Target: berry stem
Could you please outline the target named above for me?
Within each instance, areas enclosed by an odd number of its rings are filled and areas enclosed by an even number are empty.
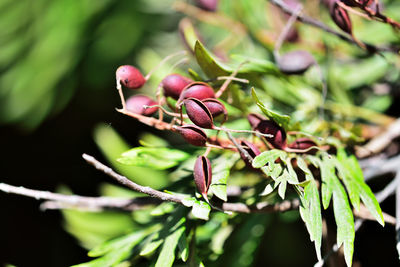
[[[216,79],[219,80],[226,80],[230,79],[230,80],[239,82],[248,84],[249,82],[249,80],[235,77],[227,76],[220,76]]]
[[[163,107],[160,105],[154,105],[148,106],[144,105],[143,108],[148,109],[146,108],[151,108],[156,107],[161,111],[166,114],[172,117],[180,117],[182,118],[181,119],[185,118],[189,118],[188,117],[187,115],[182,115],[182,117],[181,116],[181,114],[168,111]]]
[[[120,81],[120,80],[118,77],[116,80],[116,87],[118,91],[121,101],[123,111],[124,110],[126,110],[126,102],[123,94],[122,87]]]
[[[233,71],[231,75],[227,77],[225,81],[217,92],[216,91],[215,98],[220,98],[221,96],[228,87],[230,83],[235,77],[242,66],[248,62],[247,60],[239,64],[239,66]]]

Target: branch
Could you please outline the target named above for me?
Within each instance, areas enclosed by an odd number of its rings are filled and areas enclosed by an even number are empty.
[[[83,157],[88,163],[117,181],[122,184],[135,191],[143,193],[148,195],[151,197],[156,198],[162,201],[168,201],[177,203],[183,205],[183,201],[184,197],[180,196],[172,195],[153,189],[149,187],[145,187],[137,184],[128,179],[128,178],[117,173],[107,166],[103,164],[93,157],[83,153]],[[286,201],[279,203],[275,204],[271,204],[266,202],[259,203],[250,206],[243,203],[224,203],[219,206],[223,211],[229,211],[243,213],[277,212],[283,212],[294,209],[298,208],[300,203],[298,199],[295,199],[291,201]],[[228,136],[231,135],[227,132]],[[214,206],[218,207],[218,205]]]
[[[373,138],[365,145],[361,147],[358,147],[356,151],[357,156],[361,158],[364,158],[382,151],[384,149],[396,138],[400,136],[400,119],[397,119],[388,127],[386,131],[385,131],[379,135]]]
[[[37,190],[30,189],[22,187],[18,187],[2,183],[0,183],[0,191],[13,194],[22,195],[34,198],[38,200],[43,199],[48,201],[43,203],[41,207],[43,210],[48,209],[57,209],[62,208],[77,209],[91,211],[99,211],[107,209],[118,209],[130,211],[140,209],[146,206],[160,203],[160,201],[154,198],[144,197],[132,199],[109,197],[88,197],[76,195],[68,195]]]
[[[340,32],[333,29],[321,22],[305,15],[300,14],[297,16],[297,20],[317,28],[334,35],[347,42],[355,45],[359,46],[355,40],[348,35]],[[360,43],[364,44],[367,50],[372,53],[377,52],[391,52],[396,53],[400,50],[397,48],[384,47],[380,47],[364,42]],[[292,16],[296,11],[291,9],[290,7],[281,0],[267,0],[271,3],[279,8],[285,13]]]

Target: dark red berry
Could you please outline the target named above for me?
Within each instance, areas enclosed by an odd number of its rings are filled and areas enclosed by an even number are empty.
[[[289,52],[281,56],[277,59],[278,67],[281,71],[282,72],[286,74],[301,74],[308,70],[311,66],[315,64],[315,60],[311,54],[306,51],[300,50],[295,51]]]
[[[204,104],[199,100],[195,98],[188,98],[183,101],[186,109],[186,112],[190,120],[196,125],[200,127],[208,129],[212,129],[213,127],[213,118],[211,113],[208,109],[205,104]]]
[[[166,96],[168,96],[178,100],[184,88],[189,84],[193,82],[194,81],[190,79],[179,74],[171,74],[167,76],[162,80],[162,85],[165,97]]]
[[[289,148],[299,150],[306,150],[312,147],[317,146],[318,146],[314,141],[309,138],[298,138],[293,142],[288,145]],[[319,150],[315,149],[312,149],[307,151],[303,152],[305,153],[310,154],[314,154]]]
[[[209,98],[202,100],[203,103],[208,109],[214,118],[222,114],[224,114],[226,120],[227,115],[227,111],[225,107],[221,102],[216,99],[212,98]]]
[[[184,99],[192,97],[201,100],[208,98],[215,98],[215,94],[213,88],[212,88],[205,83],[201,82],[195,82],[190,84],[184,89],[184,90],[181,95],[180,99]]]
[[[144,108],[144,106],[150,106],[157,105],[157,102],[156,102],[149,97],[144,95],[136,95],[129,97],[126,102],[126,106],[129,111],[133,113],[144,115],[148,116],[153,114],[159,109],[156,107],[148,108]]]
[[[352,35],[352,23],[350,17],[348,13],[345,9],[338,5],[338,0],[332,0],[334,1],[329,1],[329,12],[331,16],[331,17],[337,26],[345,32],[351,35]]]
[[[253,159],[258,155],[261,153],[257,147],[252,143],[246,140],[242,140],[240,143],[240,144],[243,148]],[[251,166],[251,164],[248,158],[241,152],[240,151],[240,155],[243,160],[246,164],[247,166]]]
[[[195,1],[197,6],[207,11],[211,11],[213,12],[217,10],[218,4],[218,0],[197,0]]]
[[[193,174],[194,174],[194,179],[197,189],[202,196],[208,201],[207,193],[211,183],[212,179],[212,173],[211,164],[208,158],[204,156],[199,156],[195,162]]]
[[[130,65],[123,65],[118,68],[116,72],[116,78],[120,80],[121,84],[126,87],[132,89],[136,89],[140,88],[144,85],[146,81],[144,77],[140,71],[136,68]]]
[[[274,136],[272,137],[266,137],[266,139],[273,147],[278,149],[282,149],[286,147],[286,134],[285,130],[276,123],[274,121],[268,120],[264,120],[259,123],[255,129],[255,130],[260,132],[264,134],[270,134]]]
[[[252,113],[250,113],[247,117],[248,120],[250,125],[253,130],[257,128],[258,124],[262,121],[267,120],[264,116],[258,114]]]
[[[181,134],[184,139],[189,143],[195,146],[204,146],[206,145],[207,137],[206,133],[200,128],[198,126],[194,125],[185,125],[183,126],[174,126],[173,129],[174,130]]]

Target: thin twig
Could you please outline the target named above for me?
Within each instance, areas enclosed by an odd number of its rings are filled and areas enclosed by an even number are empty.
[[[177,203],[182,205],[183,197],[181,196],[173,195],[169,194],[153,189],[149,187],[145,187],[137,184],[133,182],[126,177],[119,174],[115,172],[109,167],[103,164],[93,157],[83,153],[83,157],[88,163],[117,181],[122,184],[135,191],[143,193],[155,198],[157,198],[163,201],[168,201]],[[216,206],[224,211],[230,211],[242,213],[249,213],[272,212],[282,212],[299,208],[299,199],[295,199],[291,201],[286,201],[279,203],[275,204],[271,204],[266,202],[258,203],[254,205],[247,205],[243,203],[223,203],[220,207]]]
[[[346,34],[340,32],[333,29],[321,22],[305,15],[299,15],[296,19],[304,23],[320,29],[324,31],[334,35],[347,42],[360,46],[353,38]],[[391,52],[396,53],[400,50],[398,48],[382,47],[363,42],[360,42],[365,45],[367,50],[372,53],[377,52]],[[282,10],[286,14],[292,15],[296,12],[281,0],[268,0],[268,1]]]
[[[380,152],[388,146],[393,140],[394,139],[400,136],[400,119],[396,119],[387,129],[387,130],[372,139],[365,145],[361,147],[357,148],[356,153],[358,157],[363,158]]]
[[[44,191],[30,189],[22,187],[18,187],[2,183],[0,183],[0,191],[13,194],[22,195],[34,198],[38,200],[49,200],[49,202],[44,202],[41,209],[54,208],[56,204],[63,208],[69,208],[96,211],[107,209],[136,210],[144,207],[145,206],[161,203],[159,200],[147,197],[143,197],[131,199],[111,197],[90,197],[75,195],[68,195]]]

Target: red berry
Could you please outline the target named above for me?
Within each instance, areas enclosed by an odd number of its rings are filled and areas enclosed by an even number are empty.
[[[266,120],[268,120],[263,116],[258,114],[252,113],[250,113],[247,117],[248,120],[250,125],[253,130],[256,129],[256,128],[261,121]]]
[[[209,86],[205,83],[201,82],[194,82],[187,86],[182,93],[180,99],[186,99],[191,97],[194,98],[201,100],[208,98],[215,98],[214,89]]]
[[[117,79],[119,79],[122,85],[130,89],[136,89],[140,88],[144,85],[146,81],[144,77],[140,71],[136,68],[130,65],[125,65],[121,66],[117,69],[116,74]]]
[[[189,84],[193,82],[194,81],[190,79],[179,74],[171,74],[167,76],[162,80],[162,85],[164,92],[164,96],[169,96],[176,100],[179,99],[181,93],[185,87]]]
[[[314,146],[318,146],[314,141],[308,138],[298,138],[293,142],[288,145],[289,148],[300,150],[306,150]],[[305,153],[310,154],[314,154],[319,150],[315,149],[312,149],[307,151],[303,152]]]
[[[224,114],[226,118],[227,116],[227,111],[225,107],[221,102],[216,99],[212,98],[209,98],[202,100],[202,102],[208,109],[214,118],[220,115],[220,114]]]
[[[351,35],[352,35],[352,23],[350,17],[348,13],[345,9],[338,5],[338,0],[330,0],[328,4],[329,10],[331,17],[337,26],[345,32]]]
[[[195,146],[204,146],[206,145],[207,137],[206,133],[200,128],[198,126],[192,125],[184,125],[182,126],[173,126],[173,130],[174,130],[181,134],[184,139],[189,143]]]
[[[255,130],[256,130],[264,134],[270,134],[274,136],[272,137],[266,137],[266,139],[273,147],[278,149],[282,149],[286,147],[286,134],[285,130],[276,123],[274,121],[268,120],[262,120],[257,126]]]
[[[217,10],[218,2],[218,0],[196,0],[196,5],[203,9],[204,10],[208,11],[212,11],[213,12]]]
[[[257,147],[252,143],[246,140],[242,140],[240,144],[243,148],[253,159],[258,155],[261,153]],[[240,155],[243,160],[246,164],[247,166],[251,166],[251,163],[250,163],[248,158],[245,157],[243,153],[240,152]]]
[[[144,108],[144,106],[151,106],[159,104],[153,100],[149,97],[144,95],[134,95],[127,99],[126,104],[127,109],[131,112],[134,113],[148,116],[153,114],[159,109],[156,107],[148,108]]]
[[[195,98],[188,98],[183,101],[184,104],[186,109],[186,112],[190,120],[196,125],[200,127],[208,129],[212,129],[213,127],[213,118],[211,113],[205,105],[199,100]]]
[[[198,190],[205,199],[208,200],[207,194],[212,180],[212,173],[211,164],[208,158],[204,156],[199,156],[195,162],[193,174],[194,174],[194,179],[196,186]]]

